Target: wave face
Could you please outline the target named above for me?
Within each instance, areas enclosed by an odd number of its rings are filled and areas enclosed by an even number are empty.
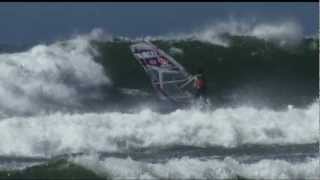
[[[319,82],[318,77],[319,62],[318,60],[317,41],[310,39],[305,39],[298,45],[281,47],[269,41],[256,38],[252,36],[225,36],[230,42],[230,47],[225,47],[197,40],[163,40],[159,39],[152,42],[169,53],[191,73],[194,75],[199,67],[204,68],[207,81],[208,81],[208,95],[215,106],[244,105],[242,104],[251,105],[257,107],[282,108],[291,105],[302,107],[308,105],[317,99],[319,90],[318,87]],[[152,92],[149,81],[143,70],[135,60],[129,51],[130,42],[120,40],[118,41],[103,43],[94,43],[101,55],[96,59],[104,66],[115,86],[130,89],[137,89]]]
[[[21,52],[0,53],[0,112],[0,116],[4,117],[18,115],[29,115],[61,111],[69,112],[73,109],[84,111],[90,109],[95,109],[109,106],[130,108],[142,100],[151,99],[156,96],[151,88],[149,80],[143,70],[135,60],[129,50],[129,45],[136,40],[112,37],[105,35],[101,30],[95,29],[88,35],[81,35],[68,40],[56,42],[49,45],[36,45],[29,49]],[[292,45],[281,45],[274,43],[271,39],[281,39],[282,35],[275,30],[277,26],[264,24],[252,26],[243,25],[235,23],[223,23],[214,28],[208,28],[200,32],[201,36],[207,34],[203,31],[215,31],[214,35],[229,41],[228,46],[222,46],[213,42],[208,42],[197,36],[192,39],[185,37],[181,38],[157,37],[152,42],[170,54],[187,69],[190,73],[195,74],[198,67],[204,67],[208,85],[208,95],[215,107],[249,105],[256,107],[285,108],[289,105],[304,107],[314,102],[318,97],[318,71],[319,67],[318,54],[318,40],[305,38],[300,40],[298,44]],[[276,35],[265,38],[262,34],[269,31]],[[289,22],[293,29],[298,29],[296,24]],[[285,37],[291,37],[298,33],[288,33]],[[280,26],[279,32],[284,32]]]

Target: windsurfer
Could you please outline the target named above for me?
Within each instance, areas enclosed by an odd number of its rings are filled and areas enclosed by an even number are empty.
[[[206,80],[204,74],[204,72],[202,68],[199,68],[196,75],[195,76],[194,86],[196,90],[195,95],[196,98],[201,98],[199,97],[205,98],[207,89]]]

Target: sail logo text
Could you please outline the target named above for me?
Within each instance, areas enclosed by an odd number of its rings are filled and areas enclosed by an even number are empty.
[[[146,52],[138,53],[137,52],[136,56],[141,59],[154,58],[158,57],[157,56],[157,53],[153,51],[144,51]]]

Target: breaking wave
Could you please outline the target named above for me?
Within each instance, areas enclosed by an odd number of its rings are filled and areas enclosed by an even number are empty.
[[[25,156],[55,157],[71,153],[92,152],[106,152],[121,153],[140,148],[144,149],[179,147],[221,147],[230,149],[247,145],[265,145],[273,148],[273,145],[306,145],[319,143],[318,56],[319,41],[305,38],[297,49],[286,49],[281,47],[301,42],[302,32],[300,25],[294,22],[268,23],[257,23],[237,22],[232,20],[228,22],[220,22],[189,33],[168,34],[163,36],[136,38],[113,37],[105,34],[99,29],[95,29],[89,34],[76,36],[68,40],[58,41],[48,45],[40,44],[22,52],[0,53],[0,157],[8,158]],[[166,163],[148,163],[134,160],[111,157],[101,160],[94,156],[78,156],[70,160],[102,175],[117,178],[180,178],[233,178],[237,176],[249,178],[270,178],[307,179],[319,177],[319,158],[311,158],[307,161],[296,164],[280,160],[263,160],[250,164],[244,164],[230,157],[220,160],[208,158],[204,160],[186,157],[169,159]],[[206,72],[208,84],[208,96],[214,104],[214,109],[203,110],[195,105],[187,109],[179,109],[163,114],[153,111],[152,103],[148,104],[154,95],[150,89],[148,80],[142,69],[134,60],[128,49],[130,42],[142,39],[157,41],[156,45],[168,52],[191,72],[198,66],[204,66],[211,70]],[[14,163],[9,166],[3,165],[0,169],[6,168],[19,169],[25,165],[18,166]],[[91,110],[93,104],[101,109],[99,111]],[[130,111],[122,111],[128,103]],[[276,109],[277,105],[289,108]],[[110,105],[114,106],[113,110],[106,108]],[[174,152],[183,153],[178,150]]]
[[[99,159],[93,155],[91,156],[86,156],[73,158],[71,161],[91,170],[99,175],[103,177],[109,177],[112,179],[187,179],[233,179],[241,178],[260,179],[268,178],[266,179],[318,179],[320,175],[319,170],[319,158],[310,158],[304,162],[292,163],[282,160],[262,160],[258,162],[250,164],[241,163],[232,158],[228,157],[222,160],[210,159],[203,160],[194,158],[185,157],[178,159],[171,159],[167,162],[163,163],[150,163],[135,161],[129,158],[125,159],[113,158],[107,158],[103,160]]]
[[[46,112],[53,109],[61,109],[64,107],[77,106],[81,105],[81,99],[91,97],[96,98],[100,97],[97,91],[93,91],[94,88],[101,85],[108,85],[112,81],[104,74],[104,70],[102,66],[94,61],[93,58],[98,52],[93,49],[90,44],[90,40],[95,38],[99,35],[99,31],[93,31],[92,36],[78,36],[70,40],[54,43],[50,45],[39,44],[24,52],[5,54],[0,54],[0,108],[2,112],[8,114],[33,114],[41,112]]]
[[[9,53],[0,53],[0,118],[18,115],[30,115],[60,111],[67,112],[71,109],[89,109],[87,101],[99,101],[103,98],[102,104],[106,105],[105,97],[110,93],[101,88],[115,83],[121,93],[133,96],[137,95],[146,96],[153,95],[144,90],[148,85],[148,81],[128,51],[128,44],[121,45],[117,44],[113,37],[104,33],[101,29],[94,29],[91,33],[76,36],[69,40],[55,42],[49,45],[39,44],[23,52]],[[205,64],[213,69],[207,73],[211,84],[217,83],[217,87],[209,88],[216,90],[217,98],[225,97],[231,99],[235,97],[244,97],[245,101],[253,98],[249,96],[270,97],[274,94],[238,94],[232,86],[239,88],[246,92],[253,92],[243,88],[258,88],[255,82],[262,82],[261,78],[276,76],[278,82],[283,77],[289,77],[278,84],[279,88],[288,83],[292,83],[285,86],[292,86],[293,79],[297,80],[294,84],[297,94],[292,94],[290,101],[295,102],[301,99],[314,99],[314,97],[304,98],[305,93],[311,94],[315,90],[311,86],[313,79],[301,80],[292,75],[300,72],[294,69],[287,72],[288,76],[282,76],[279,71],[271,72],[260,77],[255,75],[258,68],[266,67],[260,63],[266,63],[265,59],[272,54],[267,46],[259,47],[255,50],[249,48],[240,50],[241,54],[234,57],[249,56],[245,59],[256,58],[257,65],[250,61],[238,60],[240,62],[229,62],[229,49],[220,49],[214,46],[209,48],[204,44],[194,44],[190,41],[184,42],[185,40],[194,39],[204,42],[228,46],[230,39],[224,37],[225,32],[231,35],[252,36],[268,40],[276,39],[281,41],[296,40],[301,38],[301,27],[295,22],[268,23],[259,24],[230,20],[231,21],[215,23],[201,30],[186,34],[167,35],[159,37],[150,37],[154,40],[160,40],[164,43],[168,40],[182,40],[182,46],[171,46],[168,51],[184,64],[188,70],[198,64]],[[296,57],[297,67],[302,68],[300,59],[309,56],[309,51],[294,57],[289,53],[279,62],[273,61],[279,69],[286,68],[284,61],[292,61]],[[240,68],[236,71],[230,71],[227,75],[217,69],[225,68],[229,70],[233,63],[243,64],[244,68]],[[252,82],[248,83],[236,78],[240,78],[247,73],[241,71],[252,72],[249,76],[260,78]],[[200,54],[210,60],[194,62],[194,56]],[[315,72],[308,67],[313,61],[307,61],[305,67],[307,72]],[[100,46],[93,45],[91,41],[99,41],[105,43]],[[119,45],[124,47],[121,52],[114,51]],[[110,49],[103,49],[107,43],[111,43]],[[296,75],[300,77],[311,74],[301,71],[302,75]],[[243,103],[243,98],[231,101]],[[135,72],[134,76],[127,77],[127,73]],[[95,59],[100,56],[103,60],[98,63]],[[203,54],[202,50],[206,52],[214,51],[216,53]],[[238,84],[232,82],[230,78],[235,79]],[[264,92],[266,88],[254,92]],[[302,86],[309,86],[301,90]],[[257,46],[253,42],[253,48]],[[274,60],[278,57],[270,57]],[[196,51],[201,47],[201,51]],[[225,63],[230,64],[225,67]],[[232,48],[231,51],[236,53]],[[278,92],[283,90],[275,90]]]
[[[300,24],[294,21],[268,22],[270,23],[256,23],[248,21],[238,20],[232,18],[228,20],[230,21],[214,22],[202,27],[195,30],[189,33],[170,33],[166,35],[160,36],[149,36],[141,38],[137,38],[137,40],[143,39],[150,40],[196,40],[226,47],[230,46],[230,40],[224,35],[239,36],[251,36],[260,39],[274,42],[281,46],[296,44],[300,42],[303,37],[303,33],[302,28]]]
[[[146,109],[136,113],[106,112],[102,113],[68,114],[57,113],[26,118],[17,117],[0,120],[0,134],[1,138],[0,145],[0,154],[5,155],[29,155],[52,156],[61,154],[90,151],[119,151],[134,148],[180,145],[201,146],[199,147],[214,146],[218,146],[233,147],[248,144],[302,144],[315,143],[319,142],[319,123],[318,119],[319,111],[319,103],[315,103],[306,109],[300,109],[290,108],[285,111],[276,111],[265,109],[256,109],[247,107],[231,108],[223,108],[204,112],[197,109],[180,110],[167,114],[160,114]]]

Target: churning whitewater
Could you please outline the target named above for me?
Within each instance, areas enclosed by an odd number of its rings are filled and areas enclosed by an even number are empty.
[[[63,154],[92,151],[120,151],[129,148],[137,148],[159,146],[183,145],[204,147],[209,146],[218,146],[233,147],[248,144],[300,144],[317,143],[319,139],[319,122],[317,118],[319,111],[318,103],[316,103],[305,109],[289,109],[281,112],[265,109],[258,110],[250,107],[230,108],[217,109],[213,111],[205,112],[196,109],[184,110],[180,110],[167,114],[161,114],[147,110],[135,113],[121,113],[117,112],[101,113],[70,114],[56,113],[49,115],[42,115],[25,118],[19,117],[4,119],[0,121],[1,134],[2,139],[0,142],[1,149],[0,154],[4,155],[37,156],[54,156]]]
[[[43,113],[53,110],[60,110],[64,108],[82,106],[81,100],[89,97],[98,98],[101,96],[94,88],[102,84],[110,84],[110,79],[104,75],[102,66],[93,61],[93,57],[96,52],[90,45],[89,41],[90,37],[83,37],[79,36],[75,38],[64,42],[59,42],[49,45],[37,45],[24,52],[5,54],[7,53],[0,54],[0,107],[2,115],[23,115]]]
[[[206,65],[209,89],[208,96],[212,105],[203,109],[197,105],[182,109],[175,109],[165,113],[156,110],[155,95],[146,76],[129,52],[129,44],[141,40],[109,36],[97,28],[88,35],[79,35],[68,40],[55,42],[51,44],[39,44],[21,52],[0,52],[0,172],[9,169],[22,170],[37,165],[43,168],[52,161],[62,158],[102,177],[120,178],[157,179],[206,178],[213,179],[242,177],[276,179],[280,178],[297,179],[315,179],[319,177],[319,112],[317,59],[316,54],[318,45],[316,40],[302,37],[301,26],[293,22],[285,22],[277,24],[261,24],[239,23],[231,21],[216,24],[194,32],[163,36],[141,38],[153,41],[185,66],[188,71],[194,72],[193,66]],[[298,51],[289,49],[303,46]],[[203,58],[197,59],[200,54]]]
[[[316,179],[320,176],[319,169],[319,158],[310,158],[303,162],[292,164],[282,160],[263,160],[251,164],[241,163],[237,160],[228,157],[222,160],[210,159],[203,160],[199,159],[186,157],[178,159],[174,158],[164,163],[148,163],[135,161],[129,158],[125,159],[113,158],[107,158],[103,160],[99,160],[96,156],[81,156],[76,158],[72,158],[71,161],[82,165],[88,168],[104,177],[110,177],[116,179],[127,179],[131,178],[136,179],[190,179],[194,178],[199,179],[228,179],[240,177],[244,177],[252,179],[262,179],[266,178],[271,179]]]

